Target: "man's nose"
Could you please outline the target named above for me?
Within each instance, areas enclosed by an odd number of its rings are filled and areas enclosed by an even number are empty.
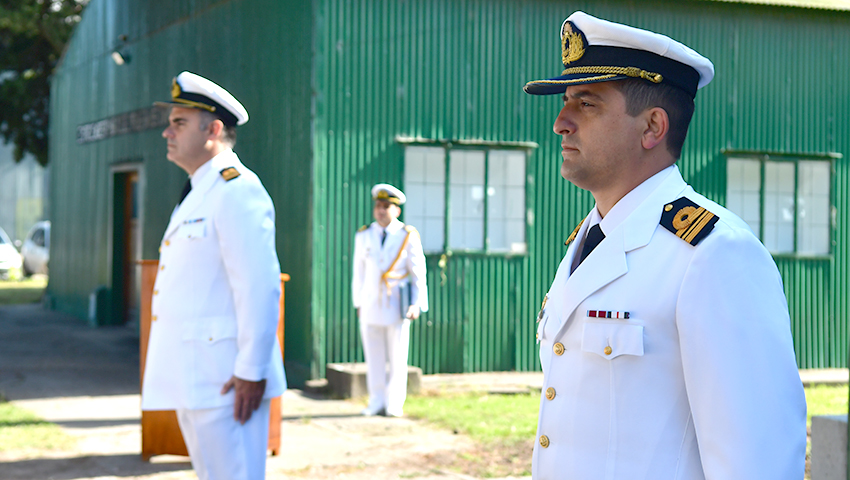
[[[574,123],[570,118],[570,113],[567,106],[563,106],[554,123],[553,128],[554,133],[560,135],[571,134],[575,132],[576,127]]]
[[[168,127],[163,130],[162,135],[163,138],[170,138],[172,135],[171,129],[172,128]]]

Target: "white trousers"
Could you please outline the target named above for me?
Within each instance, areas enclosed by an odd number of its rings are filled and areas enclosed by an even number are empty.
[[[233,406],[205,409],[177,409],[178,422],[186,444],[194,470],[200,480],[263,480],[265,476],[265,468],[267,452],[270,408],[270,399],[266,399],[243,426],[233,418]]]
[[[410,320],[406,319],[401,322],[390,325],[372,325],[361,322],[360,327],[361,336],[367,367],[367,384],[369,392],[369,409],[376,410],[385,409],[388,415],[401,416],[407,391],[407,366],[409,347]]]

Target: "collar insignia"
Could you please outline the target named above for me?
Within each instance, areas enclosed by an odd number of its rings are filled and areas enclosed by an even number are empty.
[[[562,62],[565,67],[578,60],[584,55],[586,42],[583,34],[579,29],[574,26],[572,22],[566,21],[563,26],[561,32],[562,54]]]
[[[575,227],[575,228],[567,239],[564,244],[565,246],[570,244],[576,237],[583,223],[584,219]]]

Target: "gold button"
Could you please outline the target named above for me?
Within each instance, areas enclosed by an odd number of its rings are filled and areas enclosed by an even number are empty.
[[[546,435],[542,435],[539,439],[539,445],[540,443],[541,447],[546,448],[548,447],[550,443],[548,438]]]
[[[560,356],[564,353],[565,349],[564,345],[561,342],[557,343],[553,346],[553,350],[556,355]]]
[[[539,340],[540,339],[539,334],[536,334],[536,339]]]
[[[162,247],[160,246],[158,250],[161,254],[162,251]]]
[[[164,242],[165,246],[169,246],[170,245],[170,241],[168,240],[167,240]]]
[[[165,265],[161,265],[160,268],[160,270],[164,270],[165,269]]]
[[[552,400],[554,399],[556,395],[556,390],[552,387],[548,387],[545,394],[548,400]]]
[[[610,346],[606,346],[604,350],[605,355],[611,355],[612,351],[612,348]]]
[[[153,294],[156,295],[158,295],[159,291],[158,290],[154,290]]]
[[[668,204],[664,207],[665,211],[667,211],[668,212],[672,210],[673,206],[672,204]]]
[[[152,321],[157,321],[157,317],[158,318],[155,314],[153,317],[152,315]]]
[[[209,337],[210,338],[208,339],[211,343],[213,341],[213,337]]]

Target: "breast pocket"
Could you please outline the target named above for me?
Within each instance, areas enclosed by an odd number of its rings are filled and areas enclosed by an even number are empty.
[[[599,355],[600,357],[611,360],[622,355],[643,356],[644,352],[644,329],[642,325],[616,323],[602,323],[588,322],[584,324],[582,336],[582,351]]]
[[[175,235],[175,239],[191,240],[196,239],[203,239],[207,234],[207,221],[204,219],[194,219],[182,222]]]

